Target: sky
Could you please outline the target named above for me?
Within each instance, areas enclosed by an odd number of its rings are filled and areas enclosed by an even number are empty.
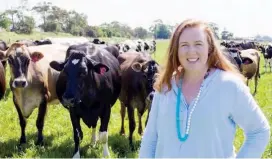
[[[225,28],[234,33],[234,36],[245,37],[250,37],[258,35],[256,34],[264,35],[268,35],[272,37],[272,24],[271,20],[272,16],[272,0],[45,0],[51,2],[55,5],[70,10],[76,10],[77,12],[84,13],[88,16],[88,21],[89,25],[99,25],[105,22],[117,21],[130,26],[133,28],[140,26],[148,29],[155,19],[160,19],[165,23],[173,25],[179,23],[188,18],[195,18],[216,23],[219,27],[221,32]],[[1,0],[0,12],[12,7],[17,7],[21,0]],[[44,0],[28,0],[29,5],[32,6]]]

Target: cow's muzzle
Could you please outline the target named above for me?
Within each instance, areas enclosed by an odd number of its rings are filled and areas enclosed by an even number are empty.
[[[74,98],[73,97],[68,95],[65,93],[64,94],[62,97],[63,101],[63,105],[66,107],[73,107],[74,105]]]
[[[14,79],[13,83],[12,84],[13,87],[16,88],[26,88],[28,84],[26,80],[24,79]]]
[[[79,104],[80,104],[81,100],[77,98],[67,96],[65,93],[62,97],[63,101],[63,105],[68,108],[70,107],[74,107]]]

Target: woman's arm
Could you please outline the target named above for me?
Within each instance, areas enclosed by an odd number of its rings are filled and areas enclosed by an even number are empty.
[[[237,85],[236,99],[233,106],[231,114],[234,121],[243,129],[245,136],[245,140],[241,148],[236,157],[239,158],[261,158],[265,150],[268,143],[269,143],[270,133],[270,126],[268,121],[264,114],[250,92],[250,89],[244,83]]]
[[[156,92],[154,95],[148,120],[141,142],[141,145],[139,154],[139,158],[153,158],[155,157],[155,153],[157,141],[157,116],[159,100],[159,94]]]

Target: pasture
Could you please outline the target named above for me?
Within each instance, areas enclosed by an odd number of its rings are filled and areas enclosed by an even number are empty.
[[[20,129],[18,116],[12,100],[12,94],[8,86],[5,98],[0,103],[0,157],[25,158],[72,158],[74,146],[72,126],[70,119],[69,112],[60,105],[49,105],[45,121],[44,130],[44,146],[40,147],[36,147],[34,143],[36,139],[37,133],[36,125],[37,109],[36,109],[27,121],[26,132],[27,144],[19,151],[17,146],[20,135]],[[121,125],[120,108],[120,104],[118,100],[113,108],[109,125],[109,147],[112,158],[137,158],[140,145],[141,138],[138,132],[138,119],[135,113],[136,127],[133,138],[134,140],[135,151],[130,150],[128,138],[128,119],[126,113],[125,126],[126,136],[119,135]],[[264,61],[262,56],[261,63],[261,78],[259,79],[258,92],[255,97],[258,103],[271,123],[272,119],[272,73],[264,73],[263,64]],[[82,129],[84,136],[81,145],[81,157],[88,158],[98,158],[102,157],[102,146],[98,144],[94,148],[90,145],[91,139],[91,129],[89,129],[81,122]],[[165,60],[164,56],[168,47],[169,41],[165,40],[157,40],[157,50],[155,58],[160,64]],[[236,148],[237,152],[243,143],[244,136],[242,132],[239,128],[236,134],[236,138],[234,144]],[[265,158],[272,157],[272,146],[270,142],[263,156]],[[254,82],[250,80],[250,87],[253,91]],[[146,112],[143,119],[143,125],[146,119]],[[9,73],[8,71],[6,80],[9,81]],[[16,40],[20,37],[15,37],[11,41]],[[41,37],[37,37],[38,40]],[[9,39],[3,38],[5,40]]]

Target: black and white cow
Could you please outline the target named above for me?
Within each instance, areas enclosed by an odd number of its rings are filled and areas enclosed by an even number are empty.
[[[93,39],[92,43],[97,44],[106,44],[105,41],[101,41],[100,39],[96,38],[94,39]]]
[[[262,52],[265,62],[264,66],[265,68],[265,72],[267,72],[267,67],[271,68],[270,69],[270,73],[271,72],[272,66],[272,46],[270,45],[266,45],[268,46],[259,46],[259,50]]]
[[[232,64],[236,65],[239,70],[242,71],[241,68],[241,66],[243,62],[240,52],[240,50],[236,48],[231,48],[223,47],[221,48],[224,54],[227,58]]]
[[[151,54],[155,52],[156,50],[156,44],[155,40],[149,41],[151,40],[144,40],[138,39],[140,40],[127,40],[123,42],[122,42],[117,45],[121,54],[123,53],[136,51],[137,52],[145,52]]]
[[[105,49],[101,48],[96,48],[92,43],[85,43],[87,44],[73,45],[69,47],[65,61],[63,62],[51,61],[50,66],[56,70],[61,71],[59,79],[58,79],[56,88],[58,97],[64,107],[69,110],[74,132],[74,143],[75,141],[74,157],[80,157],[79,143],[83,138],[83,133],[80,124],[80,118],[89,128],[92,127],[92,144],[96,144],[96,129],[98,118],[100,118],[101,124],[100,128],[99,139],[103,145],[103,156],[110,156],[108,148],[108,124],[110,119],[111,109],[117,100],[121,90],[121,85],[120,66],[117,57],[119,55],[118,49],[114,46],[109,46]]]

